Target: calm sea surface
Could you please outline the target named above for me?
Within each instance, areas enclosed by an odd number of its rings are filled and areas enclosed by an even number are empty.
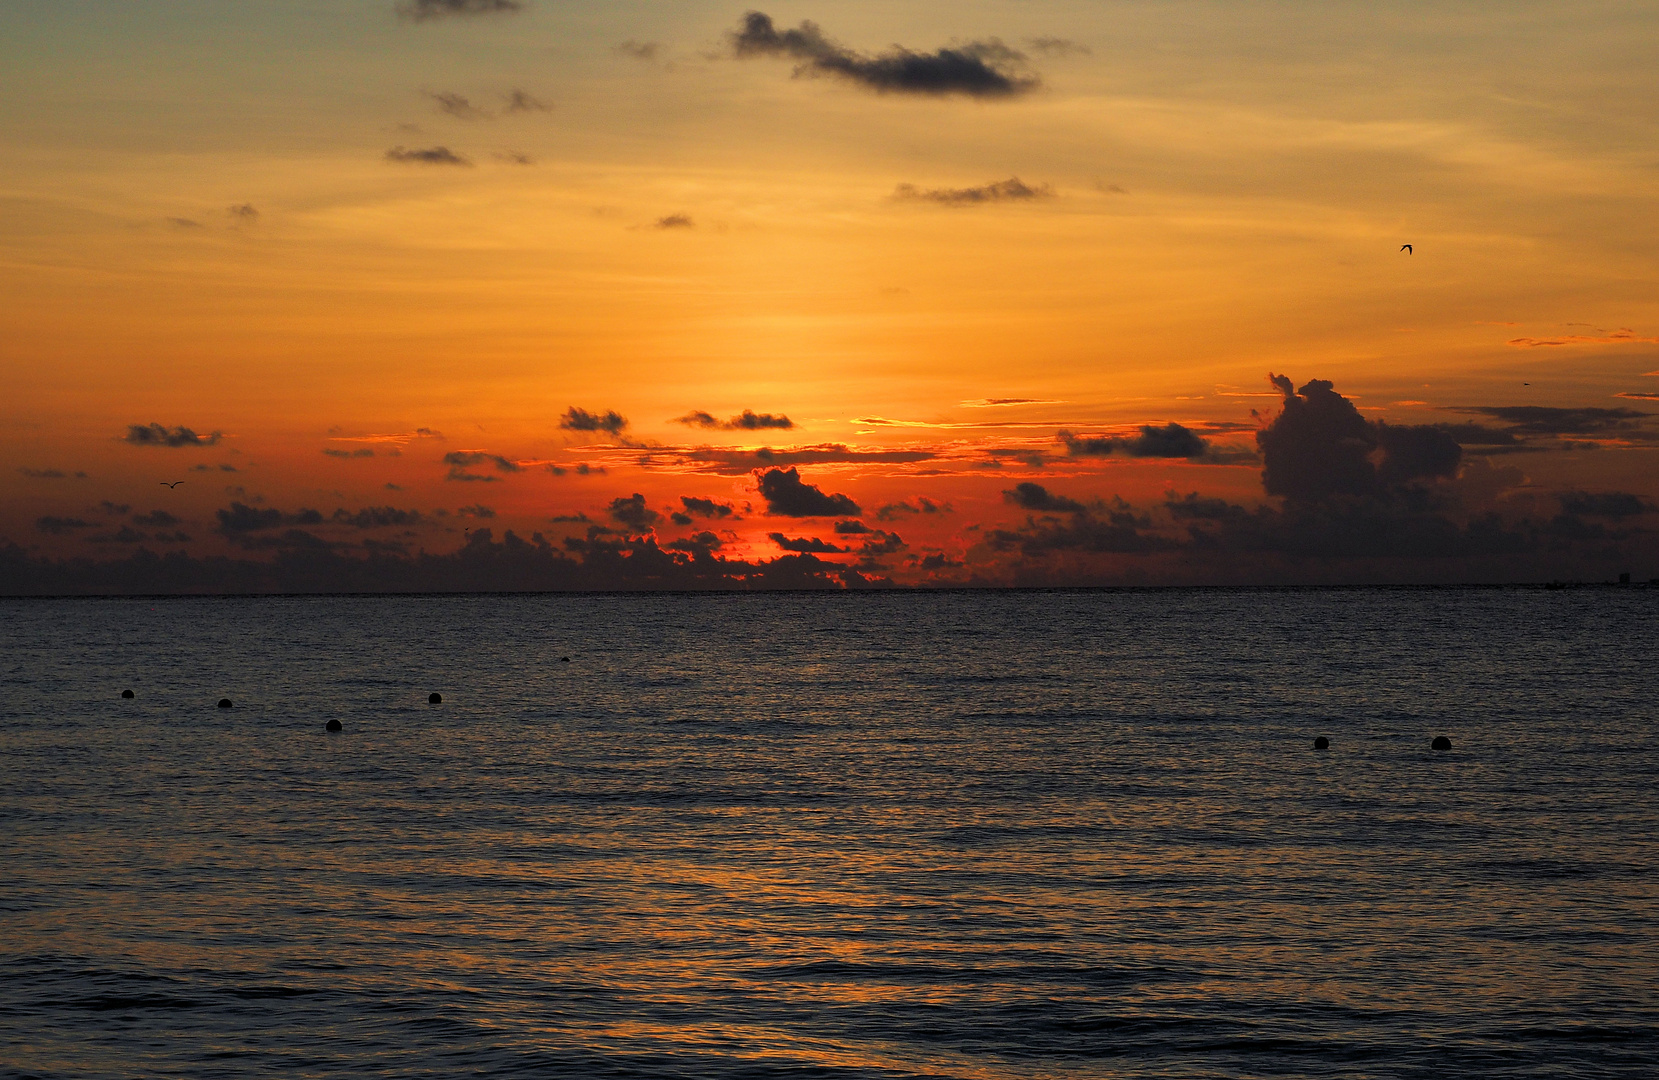
[[[1659,589],[315,598],[0,601],[0,1074],[9,1077],[870,1077],[1659,1076]]]

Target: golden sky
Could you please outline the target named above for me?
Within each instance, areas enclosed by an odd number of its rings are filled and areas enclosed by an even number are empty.
[[[693,584],[760,582],[772,559],[807,583],[1080,583],[1279,580],[1504,580],[1554,574],[1654,576],[1659,396],[1659,9],[1640,3],[909,2],[743,5],[482,0],[344,0],[249,5],[222,0],[29,0],[0,6],[0,438],[0,591],[80,587],[62,560],[104,562],[106,586],[138,581],[135,552],[317,563],[323,584],[349,560],[380,559],[390,588],[402,561],[539,533],[562,574],[587,559],[586,585]],[[1364,478],[1275,490],[1269,453],[1358,462]],[[1267,377],[1286,374],[1309,428],[1260,443],[1286,397]],[[683,564],[642,579],[646,557]],[[731,508],[699,516],[683,498]],[[1177,505],[1189,493],[1229,510]]]

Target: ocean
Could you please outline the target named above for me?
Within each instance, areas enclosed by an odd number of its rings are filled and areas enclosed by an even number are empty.
[[[1659,1076],[1659,589],[1192,590],[0,600],[0,1077],[98,1077],[1605,1077]]]

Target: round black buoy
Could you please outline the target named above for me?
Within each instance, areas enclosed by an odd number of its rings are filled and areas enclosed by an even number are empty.
[[[1433,739],[1431,746],[1434,751],[1449,751],[1452,747],[1451,741],[1446,736],[1438,736]]]
[[[325,730],[329,732],[339,732],[343,730],[343,726],[339,720],[335,719],[330,719],[325,726]]]
[[[218,703],[218,707],[222,709],[232,708],[234,706],[230,698],[221,698]]]
[[[560,659],[561,662],[570,662],[570,657],[566,656],[562,656]]]
[[[430,694],[428,700],[430,704],[439,704],[443,701],[441,694],[435,692]]]
[[[135,697],[134,692],[130,689],[122,690],[121,697],[124,699],[131,699]]]
[[[1329,739],[1323,736],[1315,737],[1313,746],[1317,750],[1325,750],[1329,748]]]

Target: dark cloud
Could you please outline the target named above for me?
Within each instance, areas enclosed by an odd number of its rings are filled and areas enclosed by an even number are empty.
[[[735,509],[731,504],[721,503],[706,498],[686,496],[681,496],[680,501],[686,514],[712,519],[721,519],[734,515]]]
[[[128,545],[142,543],[151,538],[145,534],[125,525],[113,533],[105,533],[92,535],[87,538],[89,542],[99,544],[115,543]]]
[[[202,223],[191,219],[180,217],[170,217],[165,220],[177,228],[189,230],[193,230],[205,228]]]
[[[958,188],[922,189],[912,184],[899,184],[895,189],[893,198],[903,201],[923,201],[955,206],[965,206],[1004,201],[1026,201],[1051,197],[1055,192],[1047,185],[1029,186],[1014,176],[1007,180],[994,182],[978,187]]]
[[[768,413],[757,414],[751,410],[745,408],[740,414],[723,421],[702,410],[694,410],[672,422],[707,429],[735,430],[794,429],[795,423],[785,415],[775,415]]]
[[[628,497],[620,497],[613,499],[608,509],[611,519],[638,533],[642,533],[652,528],[661,519],[661,515],[647,507],[644,495],[637,492]]]
[[[885,464],[908,464],[936,459],[938,454],[928,451],[854,450],[842,444],[825,444],[786,450],[763,447],[755,451],[749,451],[703,448],[675,451],[670,455],[675,464],[704,464],[708,471],[730,475],[739,475],[753,471],[757,467],[838,463]],[[657,454],[642,457],[641,464],[650,465]]]
[[[616,411],[610,410],[603,413],[594,413],[571,405],[561,418],[558,425],[561,429],[582,432],[592,432],[603,431],[614,436],[619,435],[628,425],[628,421]]]
[[[370,506],[351,512],[341,508],[336,510],[330,520],[334,523],[346,525],[361,529],[381,528],[398,526],[407,527],[423,523],[423,517],[419,510],[405,510],[389,506],[379,507]]]
[[[551,110],[551,106],[523,90],[515,87],[505,96],[504,111],[510,114],[514,113],[535,112],[546,112]]]
[[[1642,421],[1653,414],[1625,408],[1519,406],[1461,407],[1453,411],[1484,416],[1508,424],[1510,432],[1522,436],[1602,435],[1623,433],[1637,429]]]
[[[326,456],[342,459],[365,458],[372,458],[376,456],[375,449],[366,447],[349,450],[330,448],[325,448],[320,452]]]
[[[683,551],[701,559],[711,559],[714,551],[723,546],[724,541],[714,533],[709,531],[702,531],[688,537],[680,538],[663,545],[664,549]]]
[[[871,534],[874,530],[862,522],[855,519],[837,521],[834,526],[834,532],[841,535]]]
[[[385,158],[388,162],[434,165],[445,165],[469,167],[473,164],[468,159],[456,154],[444,146],[425,148],[408,149],[398,146],[386,151]]]
[[[653,227],[660,230],[665,230],[696,227],[693,219],[686,214],[672,214],[660,218],[655,221]]]
[[[452,472],[488,463],[493,465],[496,471],[506,473],[519,473],[524,471],[524,467],[504,456],[481,451],[457,451],[446,453],[442,459],[443,463],[452,467]],[[452,474],[449,479],[459,479]]]
[[[657,58],[661,50],[661,46],[655,42],[640,42],[630,39],[615,46],[613,51],[620,55],[643,61],[652,61]]]
[[[759,477],[759,491],[767,503],[768,514],[785,516],[806,517],[830,516],[843,517],[861,515],[861,510],[854,501],[844,494],[826,494],[818,488],[801,481],[796,468],[773,468]]]
[[[492,507],[482,504],[475,504],[468,506],[464,506],[457,509],[457,515],[481,520],[496,518],[496,512]]]
[[[36,519],[35,526],[37,530],[52,535],[63,535],[75,530],[92,528],[93,524],[78,518],[68,518],[52,516],[43,516]]]
[[[102,500],[99,505],[99,509],[107,514],[119,516],[130,512],[131,508],[130,504],[120,504],[107,500]]]
[[[1342,496],[1364,497],[1381,495],[1408,481],[1455,475],[1463,453],[1455,438],[1437,426],[1398,427],[1369,421],[1326,380],[1312,380],[1296,391],[1287,376],[1271,376],[1284,398],[1284,408],[1271,424],[1256,435],[1264,461],[1263,482],[1266,493],[1306,501]]]
[[[259,211],[251,204],[244,203],[227,207],[227,213],[236,221],[246,224],[251,224],[257,221],[260,216]]]
[[[1179,423],[1171,422],[1162,426],[1142,425],[1137,436],[1130,438],[1099,436],[1078,436],[1062,429],[1056,437],[1067,446],[1068,453],[1073,457],[1108,456],[1117,453],[1139,458],[1200,458],[1210,450],[1209,442]]]
[[[135,446],[152,446],[176,448],[190,446],[206,446],[216,444],[222,436],[218,430],[201,436],[190,428],[179,426],[169,429],[158,422],[145,425],[131,424],[122,440]]]
[[[466,120],[487,119],[489,114],[477,108],[463,95],[453,92],[430,92],[426,94],[434,101],[439,110],[453,117]]]
[[[1024,509],[1048,513],[1082,513],[1087,510],[1084,505],[1071,499],[1050,492],[1041,485],[1033,482],[1022,482],[1013,489],[1002,491],[1004,499]]]
[[[798,60],[795,75],[837,76],[879,93],[934,95],[960,94],[982,98],[1005,98],[1024,93],[1041,85],[1037,77],[1020,74],[1021,54],[993,38],[921,54],[899,46],[877,56],[862,55],[825,37],[815,22],[804,21],[795,29],[778,31],[769,16],[752,10],[745,15],[740,29],[730,35],[734,54],[739,57],[774,56]]]
[[[1026,44],[1034,51],[1048,56],[1061,57],[1076,55],[1092,55],[1091,49],[1087,46],[1066,38],[1044,36],[1028,39]]]
[[[1151,520],[1120,500],[1102,516],[1072,500],[1050,495],[1037,484],[1022,484],[1013,491],[1004,493],[1008,499],[1030,509],[1067,512],[1068,517],[1063,520],[1052,516],[1028,519],[1024,527],[1017,530],[989,530],[986,538],[992,549],[1002,551],[1017,550],[1027,557],[1043,557],[1052,552],[1063,551],[1141,555],[1177,549],[1179,544],[1150,530]]]
[[[231,465],[227,463],[222,463],[215,465],[203,463],[192,466],[190,471],[207,472],[218,471],[223,472],[234,473],[239,471],[236,466]]]
[[[163,528],[175,526],[181,523],[180,519],[165,510],[157,509],[147,514],[135,515],[133,519],[134,523],[152,528]]]
[[[872,532],[863,542],[860,549],[861,553],[868,557],[877,555],[894,553],[905,549],[907,545],[897,533],[876,530]]]
[[[1658,508],[1635,494],[1620,492],[1594,493],[1569,492],[1558,495],[1564,514],[1579,516],[1594,516],[1616,518],[1636,516],[1653,512]]]
[[[886,504],[876,510],[874,515],[877,520],[885,522],[893,521],[905,516],[944,513],[949,513],[953,511],[949,504],[937,504],[925,497],[918,497],[914,505],[908,502]]]
[[[286,513],[274,508],[256,508],[234,500],[229,507],[217,510],[215,514],[218,521],[218,532],[228,537],[239,538],[251,533],[263,532],[289,525],[314,525],[324,523],[322,513],[313,509],[304,509],[291,513]]]
[[[521,0],[402,0],[396,7],[396,11],[403,18],[418,22],[449,17],[480,16],[511,14],[524,10],[527,5]]]
[[[785,550],[794,552],[831,553],[845,553],[847,549],[826,542],[816,537],[806,537],[790,538],[779,532],[772,532],[767,535],[777,546]]]
[[[17,470],[26,477],[36,479],[69,479],[71,475],[59,469],[47,469],[41,470],[24,467]],[[73,474],[73,478],[80,479],[87,479],[87,474],[82,471],[78,471]]]
[[[934,571],[960,567],[964,565],[963,560],[953,560],[941,552],[924,556],[917,563],[918,568],[925,571]]]

